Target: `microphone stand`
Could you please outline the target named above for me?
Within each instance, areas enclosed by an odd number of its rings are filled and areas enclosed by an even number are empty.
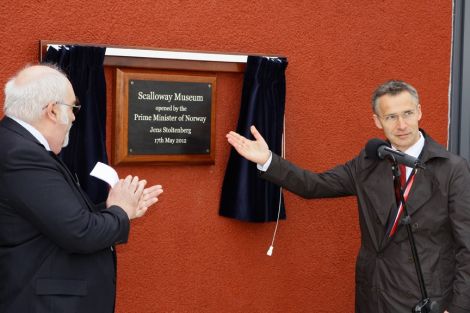
[[[395,188],[398,188],[400,200],[403,206],[403,215],[402,222],[406,227],[407,232],[412,254],[421,293],[421,299],[412,309],[412,313],[434,313],[437,307],[437,303],[429,298],[427,292],[424,281],[424,279],[417,250],[411,226],[411,217],[409,216],[404,197],[404,191],[401,187],[400,178],[401,173],[400,173],[397,160],[393,157],[389,158],[392,163],[392,172],[393,170]]]

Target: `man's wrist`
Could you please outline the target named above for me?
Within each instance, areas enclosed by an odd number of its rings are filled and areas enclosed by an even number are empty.
[[[259,170],[265,172],[269,167],[271,163],[272,159],[272,153],[273,152],[269,151],[269,156],[267,160],[264,164],[257,164],[258,171]]]

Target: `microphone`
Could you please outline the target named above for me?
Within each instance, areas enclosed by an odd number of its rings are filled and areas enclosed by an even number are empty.
[[[365,148],[366,154],[369,158],[376,159],[388,159],[407,166],[411,168],[420,168],[424,170],[425,166],[420,159],[414,157],[400,151],[395,150],[391,148],[390,144],[378,138],[375,138],[368,141]]]

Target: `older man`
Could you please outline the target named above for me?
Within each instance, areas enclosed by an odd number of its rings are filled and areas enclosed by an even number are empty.
[[[411,186],[406,205],[411,217],[415,240],[423,271],[424,281],[429,297],[437,303],[433,312],[470,313],[470,171],[467,161],[450,153],[419,128],[422,113],[417,90],[403,81],[390,81],[377,88],[372,97],[373,119],[376,126],[382,130],[392,147],[422,160],[427,168],[416,172],[409,168],[401,174],[409,179],[402,187]],[[403,225],[399,225],[394,235],[394,213],[400,200],[396,197],[390,163],[363,151],[355,158],[324,173],[315,173],[302,169],[270,152],[266,143],[256,129],[252,126],[253,142],[231,131],[227,136],[228,140],[242,156],[258,164],[262,177],[306,198],[316,198],[355,195],[358,201],[361,233],[361,244],[356,265],[356,313],[396,313],[409,312],[422,299],[406,229]]]
[[[0,124],[0,312],[114,312],[116,270],[114,245],[127,242],[131,219],[143,216],[149,207],[157,201],[163,189],[158,185],[145,189],[146,181],[129,176],[121,180],[110,190],[106,203],[99,205],[93,204],[82,190],[75,178],[56,156],[68,141],[68,134],[79,108],[72,86],[64,74],[52,67],[41,65],[26,67],[7,83],[5,89],[5,115]]]

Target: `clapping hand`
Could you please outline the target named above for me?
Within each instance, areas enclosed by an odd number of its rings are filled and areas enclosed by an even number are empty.
[[[154,204],[158,201],[158,197],[162,192],[163,194],[163,190],[161,185],[155,185],[144,189],[140,198],[136,215],[136,217],[140,217],[144,215],[148,209],[148,208]]]
[[[129,175],[124,179],[119,180],[110,191],[106,203],[108,207],[115,205],[121,207],[126,213],[130,219],[142,217],[147,211],[149,207],[158,201],[158,196],[163,192],[162,185],[155,185],[146,189],[147,180],[141,180],[136,176],[133,177]]]

